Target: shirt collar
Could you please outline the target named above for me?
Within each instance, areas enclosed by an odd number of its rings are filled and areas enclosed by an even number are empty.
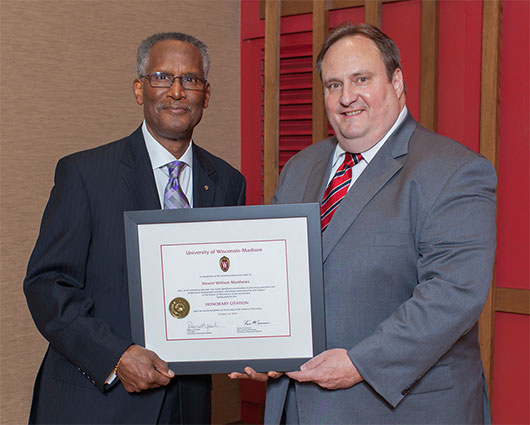
[[[406,116],[408,110],[406,105],[401,111],[392,127],[390,129],[383,137],[382,139],[369,149],[363,153],[362,151],[363,160],[369,163],[375,156],[380,149],[397,128],[404,120]],[[343,156],[345,152],[337,142],[335,150],[333,161],[333,167],[340,159],[341,163],[343,160]]]
[[[142,127],[142,131],[148,153],[153,169],[159,168],[168,175],[167,164],[176,160],[176,158],[157,141],[150,133],[144,120]],[[191,140],[185,152],[179,160],[179,161],[183,162],[192,168],[192,159],[193,161],[192,146],[193,142]]]

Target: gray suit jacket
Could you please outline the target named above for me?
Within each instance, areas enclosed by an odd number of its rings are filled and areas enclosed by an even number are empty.
[[[483,381],[477,331],[477,320],[487,296],[491,280],[496,240],[496,174],[489,161],[458,143],[431,132],[418,125],[410,114],[379,151],[344,198],[322,238],[327,340],[327,348],[345,348],[365,381],[348,389],[330,391],[313,384],[295,384],[300,423],[479,423],[483,421]],[[337,140],[330,138],[305,149],[290,160],[284,168],[273,203],[313,202],[321,200],[331,168],[331,159]],[[282,414],[288,383],[288,378],[268,381],[266,423],[278,423]]]

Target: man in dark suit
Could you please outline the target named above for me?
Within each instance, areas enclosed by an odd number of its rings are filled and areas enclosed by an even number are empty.
[[[58,162],[54,185],[43,218],[40,233],[28,266],[24,289],[30,311],[39,330],[50,343],[37,377],[29,423],[160,423],[210,423],[210,376],[176,376],[156,353],[131,343],[123,216],[123,211],[181,207],[203,207],[243,205],[245,201],[245,182],[243,176],[228,164],[193,143],[192,134],[209,102],[210,86],[206,80],[209,66],[207,47],[194,37],[179,33],[159,33],[144,40],[138,49],[137,66],[138,75],[133,84],[136,101],[144,110],[145,122],[128,137],[97,148],[67,156]]]
[[[421,127],[412,117],[405,106],[405,91],[398,50],[393,41],[378,29],[367,25],[347,25],[330,34],[316,62],[322,79],[326,112],[336,135],[307,148],[291,159],[284,167],[273,202],[282,203],[321,201],[323,263],[327,349],[303,365],[300,371],[289,372],[285,375],[269,371],[267,395],[265,423],[291,423],[342,424],[482,423],[489,420],[488,405],[484,393],[482,368],[478,342],[477,321],[486,298],[491,280],[495,247],[496,183],[495,171],[489,161],[461,145]],[[246,368],[249,378],[264,380],[268,377]]]

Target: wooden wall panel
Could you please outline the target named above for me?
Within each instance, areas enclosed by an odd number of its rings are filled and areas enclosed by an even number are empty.
[[[315,143],[328,137],[328,123],[324,105],[324,101],[323,88],[320,76],[316,70],[315,65],[317,57],[324,43],[329,27],[329,14],[325,7],[325,3],[320,0],[313,0],[313,29],[312,33],[313,43],[313,65],[312,74],[313,78],[312,97],[312,141]]]
[[[497,158],[499,134],[499,107],[500,83],[502,16],[502,0],[489,0],[483,2],[482,65],[480,123],[480,153],[490,160],[497,169]],[[492,392],[493,364],[494,357],[493,352],[495,308],[495,278],[491,285],[489,295],[479,320],[479,332],[482,360],[490,397]]]
[[[382,0],[365,0],[364,4],[365,16],[365,23],[373,25],[381,29],[382,13]]]
[[[313,8],[310,0],[279,0],[281,3],[281,16],[291,16],[312,13]],[[323,3],[323,7],[327,10],[334,10],[358,7],[363,6],[368,2],[373,2],[388,3],[406,1],[408,0],[317,0]],[[260,0],[260,18],[265,19],[265,0]],[[376,17],[375,13],[373,16]]]
[[[156,3],[137,0],[45,1],[21,0],[2,0],[0,4],[1,76],[0,215],[0,267],[0,419],[3,424],[26,424],[35,375],[47,345],[35,328],[28,312],[22,290],[25,268],[37,234],[40,220],[52,183],[54,167],[59,158],[69,153],[101,144],[128,135],[142,122],[142,109],[135,103],[132,93],[132,81],[135,76],[135,58],[137,46],[142,39],[154,32],[167,31],[189,32],[205,41],[210,47],[212,65],[209,78],[212,86],[211,102],[194,136],[198,143],[238,167],[240,163],[239,50],[240,5],[237,1],[223,2],[212,0],[171,2],[158,9]],[[224,385],[221,377],[221,382],[213,385],[237,396],[237,386]],[[14,83],[13,77],[23,72],[29,74],[27,84]],[[225,400],[214,399],[215,404],[225,407],[230,404]],[[225,417],[223,421],[237,421],[238,417]],[[216,16],[213,27],[211,16]]]
[[[421,74],[420,81],[421,89],[420,94],[421,98],[420,103],[420,123],[425,127],[433,131],[437,132],[438,108],[438,55],[439,47],[438,43],[439,29],[439,0],[422,0],[421,5]]]
[[[264,131],[264,197],[265,203],[268,203],[273,195],[278,182],[279,164],[279,95],[280,89],[279,84],[280,62],[280,20],[281,22],[280,9],[281,3],[275,0],[267,0],[265,7],[265,60]]]
[[[530,315],[530,290],[524,289],[515,289],[511,288],[497,287],[495,293],[495,310],[498,312],[505,312],[519,314]]]

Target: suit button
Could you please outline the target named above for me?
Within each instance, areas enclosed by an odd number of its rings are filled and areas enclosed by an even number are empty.
[[[409,389],[405,389],[400,393],[404,396],[405,396],[409,394],[410,390]]]

